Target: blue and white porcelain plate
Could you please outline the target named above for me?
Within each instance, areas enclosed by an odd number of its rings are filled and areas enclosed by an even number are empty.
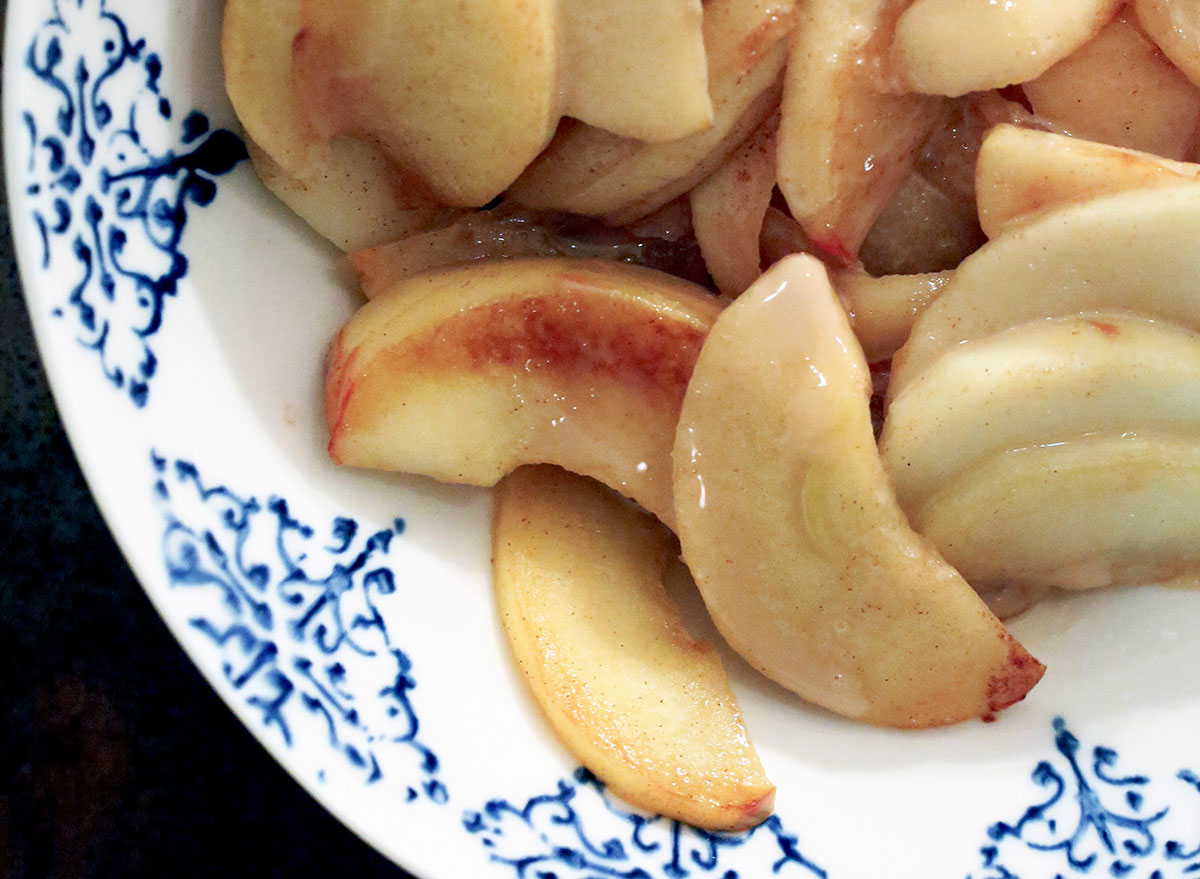
[[[338,469],[327,460],[320,400],[325,344],[358,304],[342,260],[256,183],[222,86],[219,56],[220,0],[22,0],[9,6],[4,63],[5,158],[14,232],[28,304],[59,406],[89,482],[130,564],[184,648],[239,718],[305,789],[376,848],[424,879],[642,879],[895,876],[934,879],[1103,876],[1170,879],[1200,873],[1200,593],[1166,589],[1112,591],[1051,599],[1015,622],[1014,631],[1050,669],[1031,696],[995,721],[915,733],[867,728],[813,709],[726,657],[746,719],[778,795],[776,816],[750,834],[709,834],[631,810],[573,763],[530,704],[498,628],[489,583],[488,492]]]

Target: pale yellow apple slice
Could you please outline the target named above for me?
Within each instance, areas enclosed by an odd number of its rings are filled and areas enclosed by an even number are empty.
[[[554,463],[595,478],[631,497],[668,524],[674,523],[670,450],[683,394],[699,349],[721,306],[701,288],[659,272],[602,260],[534,259],[473,264],[412,277],[365,305],[342,330],[333,346],[326,387],[326,413],[331,436],[328,450],[334,461],[345,465],[422,474],[449,482],[490,485],[522,463]]]
[[[1178,160],[1193,156],[1196,144],[1196,131],[1200,116],[1200,90],[1137,28],[1131,12],[1120,14],[1088,42],[1035,79],[1021,85],[1034,113],[1076,136]]]
[[[810,237],[824,252],[848,265],[853,262],[869,229],[906,179],[927,136],[948,108],[943,100],[929,96],[884,94],[890,83],[886,64],[888,40],[902,5],[892,0],[878,0],[849,4],[841,0],[812,0],[802,5],[802,19],[790,38],[777,151],[778,183],[792,213]]]
[[[345,252],[376,246],[449,223],[458,212],[439,204],[430,196],[421,181],[401,172],[371,145],[351,138],[335,138],[322,152],[312,154],[303,177],[291,175],[256,143],[247,141],[248,151],[255,170],[263,184],[316,231]]]
[[[549,141],[560,114],[554,0],[499,2],[495,0],[460,0],[449,7],[441,0],[301,0],[302,26],[293,46],[293,82],[309,122],[323,140],[347,133],[373,142],[398,165],[421,176],[444,203],[464,207],[483,205],[502,192]]]
[[[933,301],[950,279],[952,272],[928,273],[874,277],[857,267],[833,272],[832,281],[846,311],[853,331],[869,362],[874,363],[888,359],[904,344],[918,315]]]
[[[918,92],[954,96],[1001,87],[1033,79],[1086,42],[1114,16],[1123,0],[1020,0],[1016,2],[997,2],[993,0],[915,0],[897,22],[893,53],[907,86]]]
[[[1047,445],[1105,432],[1133,432],[1148,429],[1200,436],[1200,334],[1185,328],[1132,315],[1101,313],[1087,316],[1039,320],[982,338],[947,352],[892,398],[879,445],[902,508],[912,517],[931,495],[955,484],[984,461],[1012,449]]]
[[[1191,0],[1132,0],[1132,5],[1136,12],[1139,23],[1164,54],[1195,84],[1200,86],[1200,6]]]
[[[600,4],[592,0],[565,0],[559,4],[558,48],[561,58],[562,113],[619,135],[656,143],[692,135],[712,123],[713,107],[709,95],[702,22],[703,10],[700,0],[609,0]]]
[[[1073,442],[1009,451],[962,476],[930,499],[915,516],[914,526],[940,549],[974,583],[1041,584],[1077,590],[1108,585],[1154,583],[1200,572],[1200,449],[1194,432],[1187,436],[1158,435],[1152,431],[1145,435],[1095,436]]]
[[[675,446],[675,498],[682,551],[716,624],[734,649],[765,674],[809,700],[848,717],[888,726],[925,727],[987,716],[1023,698],[1041,676],[1044,668],[1016,642],[968,584],[908,525],[894,497],[875,446],[868,406],[870,371],[820,262],[803,254],[780,261],[720,315],[701,353],[683,406]]]
[[[1122,308],[1200,330],[1200,255],[1195,244],[1200,233],[1200,185],[1186,183],[1177,187],[1132,190],[1060,209],[1004,232],[963,262],[937,300],[919,316],[908,342],[895,357],[889,396],[893,400],[908,382],[925,371],[943,352],[968,341],[1035,319]]]
[[[663,525],[597,483],[553,467],[521,467],[498,484],[493,531],[494,584],[499,615],[513,653],[540,708],[572,754],[622,798],[638,807],[710,830],[743,830],[762,822],[772,811],[774,792],[746,732],[735,697],[713,645],[692,639],[664,589],[664,577],[678,548]]]
[[[695,134],[665,143],[647,143],[586,125],[565,123],[548,149],[530,166],[510,190],[510,196],[525,206],[607,217],[615,223],[630,223],[682,195],[715,170],[777,107],[786,51],[784,38],[794,21],[795,0],[710,0],[704,7],[703,23],[709,88],[714,113],[712,125]]]
[[[719,290],[729,296],[737,296],[761,274],[760,240],[765,216],[771,201],[776,179],[775,139],[780,117],[775,113],[715,172],[690,191],[689,198],[695,235],[707,268]]]
[[[1027,129],[1005,124],[994,127],[985,138],[978,159],[976,192],[980,222],[988,237],[996,237],[1010,225],[1025,222],[1049,210],[1126,190],[1174,186],[1200,178],[1200,165],[1172,161],[1153,155],[1048,132]]]

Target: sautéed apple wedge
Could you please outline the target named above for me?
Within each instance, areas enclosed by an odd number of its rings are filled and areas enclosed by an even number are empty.
[[[930,727],[988,715],[1021,700],[1042,675],[1044,667],[1016,641],[957,572],[909,526],[895,500],[876,449],[869,410],[869,370],[821,263],[808,256],[791,256],[772,267],[719,317],[699,358],[683,405],[675,447],[675,501],[682,552],[717,626],[734,649],[765,674],[805,698],[845,716],[884,726]]]
[[[674,522],[670,453],[679,409],[697,354],[721,306],[704,289],[666,274],[607,261],[547,258],[479,263],[415,276],[365,305],[341,331],[334,345],[325,389],[331,458],[344,465],[422,474],[449,482],[490,486],[521,463],[552,463],[595,478],[634,499],[671,526]]]
[[[690,637],[662,582],[678,551],[673,538],[661,523],[594,481],[545,465],[520,468],[498,483],[493,524],[493,566],[497,608],[513,654],[543,712],[570,752],[619,796],[640,807],[708,830],[739,830],[756,825],[770,814],[775,794],[744,728],[736,700],[714,647]]]

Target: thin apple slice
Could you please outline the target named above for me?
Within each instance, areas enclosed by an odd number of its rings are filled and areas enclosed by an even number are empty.
[[[997,126],[985,137],[977,165],[977,202],[981,225],[989,238],[997,237],[1010,225],[1025,222],[1045,212],[1101,196],[1134,189],[1169,187],[1196,180],[1200,175],[1200,165],[1172,161],[1153,155],[1048,132],[1025,129],[1006,124]]]
[[[875,446],[868,403],[870,371],[820,262],[803,254],[780,261],[720,316],[700,354],[683,406],[675,446],[675,497],[682,551],[714,620],[733,648],[764,673],[805,698],[841,714],[880,725],[923,728],[988,715],[1022,699],[1043,673],[1043,667],[1014,640],[970,586],[908,525],[894,497]]]
[[[1163,53],[1196,85],[1200,87],[1200,6],[1190,0],[1131,0],[1139,23]]]
[[[994,0],[915,0],[897,22],[893,53],[907,86],[918,92],[952,96],[1003,87],[1033,79],[1090,39],[1114,16],[1124,0],[1033,0],[1001,3]]]
[[[956,483],[982,463],[1009,450],[1053,444],[1105,432],[1135,432],[1149,428],[1172,431],[1182,435],[1200,435],[1200,333],[1133,315],[1099,313],[1087,316],[1037,320],[949,350],[891,400],[880,441],[880,450],[902,507],[912,518],[932,494]]]
[[[780,117],[775,113],[715,172],[690,191],[689,197],[695,234],[708,269],[718,289],[727,296],[736,296],[749,287],[761,272],[760,240],[765,216],[774,191],[776,174],[775,139]]]
[[[1200,121],[1200,90],[1187,79],[1133,22],[1133,12],[1122,13],[1102,29],[1099,34],[1037,78],[1021,85],[1024,93],[1036,114],[1076,136],[1180,160],[1190,157],[1195,151],[1197,125]]]
[[[1200,185],[1184,184],[1176,187],[1128,191],[1067,207],[1005,231],[963,262],[937,300],[919,316],[909,340],[895,357],[889,397],[895,399],[907,383],[924,372],[944,352],[963,343],[1035,319],[1117,309],[1126,310],[1200,329],[1200,258],[1195,247],[1200,230]]]
[[[682,397],[697,354],[721,306],[704,289],[656,271],[600,260],[536,259],[481,263],[415,276],[366,304],[342,330],[334,345],[326,385],[326,413],[331,435],[328,451],[335,462],[352,466],[422,474],[449,482],[491,485],[520,464],[553,463],[596,478],[636,500],[669,525],[674,522],[671,476],[671,445]]]
[[[371,145],[351,138],[335,138],[323,152],[312,154],[303,178],[291,175],[256,143],[248,141],[248,151],[255,170],[263,184],[316,231],[343,251],[352,251],[376,246],[448,223],[459,212],[434,202],[421,181],[401,172]]]
[[[853,262],[868,231],[906,179],[927,136],[948,108],[946,102],[929,96],[884,94],[889,84],[886,61],[888,41],[903,4],[890,0],[850,4],[837,0],[812,0],[801,7],[803,18],[790,38],[777,156],[779,186],[793,215],[811,239],[827,254],[847,264]]]
[[[709,87],[714,113],[712,125],[696,134],[665,143],[647,143],[582,124],[565,122],[547,150],[531,165],[509,191],[514,200],[529,207],[606,217],[616,224],[639,219],[683,194],[711,173],[777,108],[786,53],[785,37],[796,17],[791,13],[796,0],[710,0],[704,7],[704,31]]]
[[[708,91],[708,81],[703,32],[703,10],[700,0],[619,0],[597,3],[592,0],[565,0],[559,4],[558,48],[561,58],[560,86],[563,90],[563,113],[622,136],[653,142],[669,141],[693,134],[712,123],[713,108]]]
[[[556,42],[556,3],[551,0],[500,2],[493,0],[460,0],[449,9],[442,0],[301,0],[302,26],[293,46],[292,77],[308,121],[321,140],[348,133],[374,143],[397,165],[421,176],[443,203],[461,207],[481,206],[503,191],[550,140],[560,115]]]
[[[1004,453],[948,485],[921,508],[913,524],[974,582],[1044,585],[1073,589],[1153,583],[1200,572],[1200,461],[1200,446],[1194,436],[1162,435],[1152,431],[1146,435],[1096,436],[1061,445],[1029,447]]]
[[[638,807],[710,830],[743,830],[761,823],[772,811],[774,792],[748,736],[720,660],[712,644],[692,639],[666,593],[663,580],[677,552],[674,539],[660,523],[597,483],[552,467],[522,467],[498,483],[493,523],[494,584],[499,614],[513,653],[541,709],[570,752],[621,797]]]
[[[874,277],[857,267],[833,272],[832,281],[846,311],[853,331],[869,362],[875,363],[889,359],[905,342],[917,317],[949,282],[952,272],[944,272]]]

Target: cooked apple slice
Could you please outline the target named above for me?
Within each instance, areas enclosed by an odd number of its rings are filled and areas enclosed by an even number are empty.
[[[1135,432],[1149,427],[1200,436],[1200,334],[1181,327],[1127,314],[1102,314],[1034,321],[949,350],[891,400],[880,442],[880,450],[902,508],[912,517],[931,495],[956,482],[982,462],[1011,449],[1046,445],[1104,432]]]
[[[888,359],[904,344],[917,317],[948,283],[952,273],[945,272],[873,277],[858,267],[833,272],[832,281],[846,311],[853,331],[869,362],[874,363]]]
[[[706,265],[718,289],[727,296],[736,296],[749,287],[761,272],[760,240],[765,216],[776,185],[775,139],[780,117],[775,113],[717,170],[689,193],[694,231]]]
[[[1195,151],[1197,124],[1200,120],[1200,91],[1176,68],[1133,22],[1133,13],[1121,13],[1101,30],[1099,34],[1037,78],[1021,86],[1035,113],[1076,136],[1182,161]]]
[[[1126,310],[1200,329],[1200,261],[1195,244],[1200,231],[1200,184],[1183,184],[1177,187],[1133,190],[1067,207],[1005,231],[963,262],[937,300],[919,316],[908,342],[895,356],[889,398],[895,399],[907,383],[925,371],[942,353],[958,345],[1031,320],[1115,309]]]
[[[895,30],[894,56],[909,87],[918,92],[952,96],[1007,86],[1033,79],[1086,42],[1112,18],[1124,0],[1037,0],[999,3],[994,0],[915,0],[899,19]]]
[[[1200,86],[1200,6],[1189,0],[1131,0],[1139,23],[1163,53],[1195,84]]]
[[[491,0],[460,0],[450,10],[442,0],[302,0],[302,26],[293,46],[292,77],[308,121],[322,140],[347,133],[371,141],[399,166],[421,176],[444,203],[462,207],[481,206],[503,191],[550,140],[560,114],[554,0],[530,0],[514,3]]]
[[[840,0],[812,0],[802,6],[803,18],[790,38],[777,156],[779,186],[794,217],[801,223],[809,237],[828,255],[850,265],[869,229],[906,179],[927,136],[948,108],[943,100],[927,96],[883,94],[889,83],[886,64],[888,40],[901,5],[892,0],[848,4]]]
[[[669,525],[674,522],[670,454],[682,396],[700,347],[721,306],[704,289],[659,272],[601,260],[537,259],[482,263],[415,276],[365,305],[343,329],[334,344],[326,385],[326,413],[331,436],[328,450],[335,463],[420,474],[451,482],[490,486],[521,463],[553,463],[596,478],[634,499]]]
[[[922,506],[913,524],[975,583],[1016,583],[1080,589],[1110,585],[1156,583],[1200,571],[1200,455],[1194,432],[1187,436],[1165,436],[1152,432],[1146,435],[1095,436],[1064,444],[1009,451],[956,480]]]
[[[888,726],[927,727],[990,714],[1020,700],[1041,676],[1044,668],[1015,641],[966,582],[904,520],[876,450],[868,406],[869,370],[820,262],[802,254],[779,262],[720,315],[701,353],[683,405],[675,447],[675,500],[682,551],[716,624],[734,649],[767,675],[807,699],[848,717]]]
[[[312,155],[303,178],[291,175],[258,145],[250,140],[247,145],[254,168],[263,184],[316,231],[345,252],[372,247],[450,222],[457,212],[434,201],[421,181],[399,171],[371,145],[351,138],[337,138],[330,143],[327,150]]]
[[[714,113],[709,96],[700,0],[611,0],[600,4],[590,0],[568,0],[559,4],[558,40],[564,113],[619,135],[654,142],[667,141],[691,135],[710,124]]]
[[[791,12],[796,0],[710,0],[704,7],[703,23],[709,88],[714,114],[712,124],[696,134],[665,143],[650,144],[586,125],[564,123],[549,148],[532,164],[510,190],[510,196],[525,206],[607,217],[616,224],[639,219],[683,194],[711,173],[776,109],[786,52],[784,38],[795,19]]]
[[[1011,224],[1024,222],[1044,212],[1105,195],[1133,189],[1177,186],[1183,182],[1194,182],[1200,175],[1200,165],[1171,161],[1157,156],[1048,132],[1025,129],[1010,125],[998,125],[985,137],[977,165],[977,204],[981,224],[988,237],[997,237]]]
[[[494,582],[499,614],[513,653],[540,708],[571,753],[622,798],[641,808],[710,830],[743,830],[761,823],[772,811],[774,792],[746,732],[735,698],[713,645],[692,639],[664,589],[664,577],[677,552],[674,539],[662,524],[597,483],[553,467],[521,467],[498,484],[493,528]]]

